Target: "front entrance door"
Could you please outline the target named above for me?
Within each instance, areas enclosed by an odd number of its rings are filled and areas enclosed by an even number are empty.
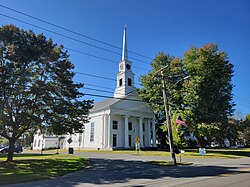
[[[132,136],[130,135],[128,135],[129,147],[131,147],[132,143]]]
[[[113,134],[113,147],[117,147],[117,134]]]

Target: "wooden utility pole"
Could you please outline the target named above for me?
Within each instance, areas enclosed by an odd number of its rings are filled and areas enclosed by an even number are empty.
[[[166,116],[168,131],[169,146],[171,155],[171,158],[173,165],[176,165],[176,159],[174,151],[174,146],[173,142],[172,129],[171,123],[170,112],[169,108],[168,99],[166,91],[166,82],[165,77],[162,69],[161,73],[162,77],[163,91],[164,104]]]
[[[168,129],[168,133],[169,145],[171,156],[171,160],[174,166],[175,164],[176,166],[176,157],[175,157],[173,140],[172,131],[171,120],[170,115],[171,117],[169,107],[167,94],[166,89],[166,80],[164,75],[164,71],[167,67],[168,69],[169,64],[168,64],[154,73],[154,77],[155,76],[159,73],[161,73],[162,78],[162,82],[163,88],[162,86],[163,92],[164,104],[166,116],[167,123]]]

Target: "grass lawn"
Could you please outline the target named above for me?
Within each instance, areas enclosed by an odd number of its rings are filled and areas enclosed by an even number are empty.
[[[204,156],[200,156],[198,150],[199,149],[184,149],[185,151],[185,153],[181,155],[184,158],[229,158],[235,158],[250,157],[250,148],[243,148],[239,149],[206,149],[206,155]],[[137,155],[137,152],[133,150],[117,150],[113,151],[95,150],[76,150],[77,153],[77,151],[82,152],[93,152],[111,154],[133,154]],[[170,153],[166,151],[143,151],[143,150],[139,152],[139,155],[148,156],[169,156],[170,158]]]
[[[14,154],[14,163],[9,163],[5,162],[7,155],[4,154],[0,155],[0,185],[24,182],[38,180],[43,179],[47,179],[66,174],[67,173],[76,171],[81,169],[87,166],[88,162],[85,158],[71,155],[64,155],[46,154],[42,155],[34,154],[25,154]]]
[[[220,158],[235,158],[250,157],[250,148],[240,148],[236,149],[206,149],[207,154],[203,157]],[[185,153],[186,154],[191,157],[197,157],[197,152],[195,155],[195,151],[198,152],[196,149],[187,149]],[[199,155],[198,157],[200,157]]]
[[[160,166],[174,166],[172,162],[170,161],[153,161],[149,162],[149,163]],[[191,165],[194,163],[188,162],[177,162],[176,164],[177,166],[184,165]]]

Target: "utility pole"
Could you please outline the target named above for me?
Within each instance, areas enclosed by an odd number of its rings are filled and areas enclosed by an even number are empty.
[[[169,64],[165,66],[157,71],[156,71],[154,76],[160,72],[162,77],[163,92],[164,104],[166,116],[167,123],[168,129],[168,133],[169,145],[171,156],[171,160],[174,166],[175,164],[176,166],[176,159],[174,151],[174,146],[173,142],[172,129],[171,123],[170,112],[169,107],[167,94],[166,89],[166,80],[164,75],[164,71],[167,67],[168,69]]]
[[[162,77],[163,91],[164,104],[166,116],[167,121],[168,133],[169,145],[171,156],[171,158],[173,165],[176,165],[176,159],[173,147],[174,146],[173,142],[172,129],[171,123],[170,112],[169,108],[168,99],[166,91],[166,80],[162,69],[161,73]]]

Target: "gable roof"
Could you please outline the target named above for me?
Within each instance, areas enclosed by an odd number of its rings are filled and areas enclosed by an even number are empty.
[[[95,103],[94,102],[94,106],[90,111],[90,113],[94,113],[99,111],[102,110],[113,108],[113,109],[124,110],[130,110],[131,112],[135,112],[139,110],[141,110],[140,112],[146,113],[150,113],[154,114],[154,112],[151,107],[148,106],[148,104],[140,100],[138,96],[138,92],[136,91],[134,91],[122,98],[114,98],[108,99]]]
[[[90,113],[103,109],[110,107],[110,106],[119,101],[121,100],[117,99],[111,98],[112,99],[108,99],[95,103],[94,102],[94,106],[90,111]]]

